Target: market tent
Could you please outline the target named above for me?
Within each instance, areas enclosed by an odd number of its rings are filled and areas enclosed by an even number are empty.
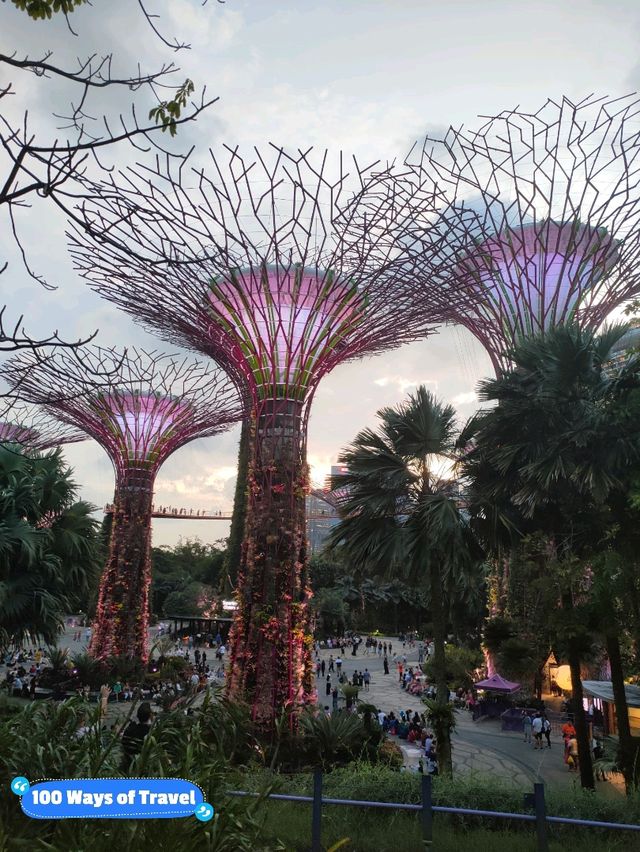
[[[511,693],[515,692],[520,688],[520,684],[512,682],[506,680],[497,673],[486,679],[475,683],[475,688],[491,691],[507,693]]]
[[[614,703],[613,687],[611,681],[582,681],[584,693],[610,703]],[[640,686],[625,684],[625,692],[627,704],[629,708],[640,708]]]

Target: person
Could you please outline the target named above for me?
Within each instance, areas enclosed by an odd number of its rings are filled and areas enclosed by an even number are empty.
[[[385,655],[383,662],[384,670],[384,674],[387,675],[389,674],[389,664],[388,657]]]
[[[363,675],[364,691],[367,692],[369,691],[369,687],[371,678],[370,674],[367,668],[365,668]]]
[[[326,664],[324,658],[321,662],[321,672],[323,678],[325,676],[326,666]]]
[[[121,702],[121,695],[123,688],[122,683],[117,679],[112,688],[112,691],[115,697],[115,702]]]
[[[342,661],[341,657],[337,657],[335,661],[335,667],[336,665],[337,673],[340,674],[341,673],[342,665]],[[329,670],[331,671],[331,665]]]
[[[331,678],[329,674],[327,674],[326,681],[326,696],[331,695],[332,689],[331,682]]]
[[[433,735],[429,732],[428,732],[425,739],[424,744],[424,752],[426,757],[429,757],[431,755],[433,748]]]
[[[331,693],[332,697],[332,702],[333,710],[335,713],[338,709],[338,703],[339,695],[337,687],[334,687]]]
[[[601,761],[604,757],[604,750],[600,741],[594,738],[593,743],[593,756],[595,761]],[[602,766],[597,763],[594,766],[596,780],[608,781],[607,780],[606,774]]]
[[[335,671],[334,666],[334,660],[333,655],[330,655],[329,660],[328,668],[328,672],[330,673]]]
[[[578,771],[578,743],[575,735],[570,737],[568,743],[568,757],[567,762],[569,767],[569,771]]]
[[[543,733],[546,739],[548,748],[551,748],[551,739],[550,741],[551,733],[551,723],[544,713],[543,715]]]
[[[534,749],[538,750],[539,749],[543,748],[542,741],[542,733],[543,723],[541,715],[538,712],[532,722],[532,731],[534,738]]]
[[[532,733],[532,718],[528,710],[522,710],[523,720],[524,742],[527,743],[531,743],[532,739],[531,735]]]
[[[123,755],[122,766],[123,772],[128,772],[133,759],[140,753],[145,738],[149,732],[153,720],[153,716],[150,704],[145,701],[140,704],[137,711],[137,721],[131,721],[124,731],[122,738]]]

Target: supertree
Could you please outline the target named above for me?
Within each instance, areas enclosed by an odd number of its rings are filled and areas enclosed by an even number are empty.
[[[436,262],[438,271],[454,278],[463,295],[452,314],[456,322],[469,328],[487,350],[497,373],[509,365],[509,351],[522,339],[568,322],[596,329],[614,309],[640,290],[640,138],[638,132],[639,100],[633,97],[611,100],[589,97],[576,104],[564,98],[558,102],[549,100],[534,114],[512,109],[490,118],[476,131],[450,128],[441,140],[427,137],[421,148],[409,155],[413,176],[408,178],[409,192],[416,196],[416,185],[429,197],[437,185],[444,203],[436,229],[449,232],[449,241],[425,256],[422,277],[430,283]]]
[[[22,396],[42,405],[46,413],[80,430],[101,444],[113,464],[116,479],[109,551],[99,588],[97,612],[89,651],[99,659],[122,655],[147,661],[148,601],[151,576],[150,554],[153,489],[158,469],[172,453],[194,439],[218,434],[242,418],[242,408],[236,390],[223,373],[179,357],[129,349],[124,353],[91,345],[79,360],[75,354],[62,349],[44,361],[32,356],[20,356],[7,363],[4,375],[19,384]],[[113,375],[111,387],[96,388],[95,376]]]
[[[8,400],[0,411],[0,443],[17,444],[29,451],[42,451],[58,447],[64,444],[85,441],[87,435],[70,425],[62,423],[47,412],[34,406],[30,406]]]
[[[173,175],[166,167],[128,171],[122,181],[100,188],[83,210],[85,228],[71,233],[71,249],[77,267],[94,288],[167,339],[206,353],[224,367],[251,399],[248,501],[236,616],[232,636],[228,684],[229,693],[249,700],[253,717],[270,729],[280,708],[297,709],[313,696],[308,615],[309,590],[305,533],[305,496],[308,491],[306,440],[310,404],[320,378],[345,361],[396,347],[432,332],[454,301],[453,292],[415,290],[406,248],[412,244],[405,201],[400,209],[387,170],[360,169],[355,161],[352,178],[341,159],[304,152],[291,155],[274,146],[247,159],[235,149],[212,154],[212,177],[200,169]]]

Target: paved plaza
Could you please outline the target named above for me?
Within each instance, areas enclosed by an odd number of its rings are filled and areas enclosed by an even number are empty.
[[[528,788],[534,781],[543,780],[547,785],[568,787],[580,784],[577,774],[569,773],[562,759],[563,749],[562,741],[557,733],[553,736],[551,749],[536,750],[529,744],[524,743],[522,733],[501,731],[500,721],[488,719],[473,720],[467,710],[459,710],[456,715],[456,728],[453,735],[453,755],[454,769],[459,772],[476,772],[493,775]],[[390,674],[384,675],[382,658],[372,653],[365,655],[363,643],[355,657],[351,655],[351,649],[347,648],[344,657],[336,648],[320,650],[320,658],[328,662],[330,655],[343,659],[342,671],[350,679],[355,670],[364,671],[366,667],[371,674],[370,691],[360,690],[360,698],[373,704],[386,713],[393,711],[397,716],[401,710],[423,711],[424,707],[419,698],[409,695],[400,687],[397,671],[390,657]],[[84,628],[80,641],[74,641],[75,628],[66,628],[59,642],[60,647],[68,647],[71,655],[87,649]],[[407,665],[418,666],[418,647],[402,649],[402,643],[395,638],[380,637],[380,641],[392,642],[394,653],[407,656]],[[394,738],[403,751],[406,767],[417,767],[421,752],[419,746]],[[619,778],[611,777],[608,782],[597,782],[598,790],[607,795],[624,794]],[[318,684],[319,702],[331,706],[331,698],[326,696],[326,675],[324,681]],[[131,705],[115,705],[109,704],[109,718],[129,711]],[[151,645],[156,638],[157,627],[150,630]],[[332,687],[337,684],[337,673],[332,673]]]
[[[563,760],[563,742],[557,734],[551,737],[552,749],[535,750],[531,744],[524,744],[522,733],[502,731],[499,720],[481,719],[474,722],[467,710],[459,710],[456,715],[456,728],[453,735],[453,754],[454,770],[461,772],[475,772],[492,774],[521,786],[530,787],[533,782],[542,781],[551,786],[580,786],[577,774],[568,772]],[[351,649],[347,647],[343,660],[342,670],[349,679],[355,670],[363,672],[366,667],[372,675],[368,693],[361,689],[359,697],[375,705],[386,713],[393,712],[397,715],[401,709],[423,712],[424,706],[419,698],[408,694],[400,687],[397,670],[389,657],[390,673],[384,676],[382,658],[372,654],[365,655],[363,642],[356,657],[351,655]],[[381,641],[392,642],[394,653],[407,656],[407,666],[418,666],[418,647],[403,649],[397,638],[378,637]],[[421,752],[420,748],[397,738],[393,740],[398,743],[404,753],[406,766],[417,767]],[[599,791],[616,795],[623,792],[617,781],[597,782]],[[339,650],[322,649],[320,658],[325,660],[340,655]],[[325,684],[319,684],[319,702],[331,705],[331,699],[325,696]],[[332,684],[337,684],[337,676],[332,673]]]

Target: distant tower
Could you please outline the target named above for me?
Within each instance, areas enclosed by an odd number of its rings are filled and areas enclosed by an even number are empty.
[[[123,656],[147,660],[148,602],[151,576],[150,553],[151,517],[154,483],[159,468],[173,452],[194,439],[218,434],[240,419],[242,413],[235,390],[223,374],[174,357],[129,349],[124,355],[112,350],[93,346],[84,351],[81,361],[61,350],[42,363],[24,356],[9,362],[8,376],[20,380],[21,395],[43,405],[49,414],[79,429],[97,441],[109,455],[115,470],[116,481],[109,554],[100,585],[96,618],[90,648],[95,657]],[[98,390],[93,379],[95,375],[111,375],[111,388]]]
[[[295,710],[312,698],[311,632],[307,610],[309,595],[305,533],[305,496],[309,491],[306,457],[307,419],[319,379],[343,362],[392,348],[430,333],[453,301],[450,290],[416,290],[405,253],[407,212],[397,206],[393,181],[380,179],[372,169],[355,172],[353,197],[342,161],[300,152],[293,157],[276,147],[247,161],[232,149],[226,163],[214,154],[212,174],[133,174],[117,194],[106,188],[86,207],[86,229],[73,233],[72,253],[81,272],[98,291],[168,339],[206,353],[227,370],[251,402],[251,435],[247,514],[236,618],[232,634],[228,686],[231,694],[248,700],[254,718],[271,730],[282,708]]]
[[[640,291],[640,143],[638,139],[638,99],[624,98],[612,101],[589,98],[575,105],[565,98],[558,103],[549,101],[533,115],[518,110],[506,111],[490,119],[477,131],[450,128],[442,140],[426,139],[421,151],[409,156],[414,172],[413,194],[417,185],[429,197],[437,186],[443,205],[438,226],[428,234],[449,233],[447,242],[425,255],[421,278],[431,286],[434,274],[452,277],[463,294],[452,314],[454,321],[469,328],[485,347],[497,372],[509,365],[509,351],[522,339],[568,322],[596,330],[614,309]]]
[[[16,444],[28,451],[42,451],[55,448],[67,443],[85,441],[87,436],[82,432],[68,425],[62,423],[43,410],[23,404],[8,402],[0,412],[0,443]]]

